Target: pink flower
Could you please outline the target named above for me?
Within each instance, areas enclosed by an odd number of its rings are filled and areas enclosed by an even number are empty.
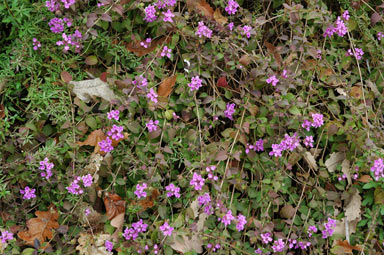
[[[148,195],[147,194],[144,190],[147,188],[147,184],[145,183],[141,184],[143,185],[137,184],[136,187],[136,191],[134,193],[140,200],[140,198],[144,198]]]
[[[117,121],[119,120],[119,115],[120,111],[118,110],[111,110],[111,111],[107,113],[107,117],[109,120],[114,119]]]
[[[242,32],[244,36],[245,34],[247,38],[250,38],[251,37],[251,33],[252,27],[250,26],[246,25],[242,27],[243,31],[244,32]]]
[[[280,144],[272,144],[272,151],[268,154],[271,156],[277,157],[281,157],[282,155],[283,148],[282,147]]]
[[[229,104],[229,102],[226,106],[226,110],[224,112],[225,117],[230,118],[228,119],[233,120],[232,114],[233,115],[235,111],[235,104],[233,103]]]
[[[198,27],[196,33],[195,31],[195,35],[199,36],[201,38],[203,36],[208,37],[206,38],[211,38],[212,34],[212,30],[211,30],[206,26],[205,26],[203,21],[201,21],[198,23]]]
[[[205,179],[200,175],[196,173],[193,173],[193,177],[191,181],[190,180],[190,185],[194,187],[194,189],[198,191],[199,190],[201,190],[205,182]]]
[[[323,115],[321,114],[313,114],[311,115],[313,120],[312,123],[312,127],[318,128],[322,126],[324,123],[323,119]]]
[[[113,140],[118,141],[119,139],[123,139],[124,138],[124,134],[122,133],[123,131],[123,126],[121,126],[113,125],[111,130],[107,132],[107,135],[113,139]]]
[[[272,237],[271,233],[268,232],[260,235],[262,239],[262,242],[265,244],[267,244],[272,241]]]
[[[49,11],[54,12],[58,11],[60,7],[60,2],[59,4],[58,0],[49,0],[45,2],[45,6],[47,7]]]
[[[143,221],[141,218],[138,222],[134,223],[132,223],[132,227],[131,228],[127,228],[124,230],[123,237],[127,240],[136,240],[139,235],[139,234],[147,231],[148,224],[143,223]]]
[[[342,18],[346,21],[348,21],[350,17],[348,10],[344,11],[344,13],[342,14]]]
[[[234,26],[234,23],[232,22],[231,21],[228,25],[229,30],[232,31]]]
[[[211,198],[209,194],[210,193],[205,193],[205,194],[198,197],[198,203],[200,206],[209,204],[211,202]]]
[[[188,84],[188,88],[189,86],[191,91],[198,90],[202,85],[202,79],[199,78],[199,76],[194,76],[196,77],[192,77],[192,79],[191,83]]]
[[[286,79],[287,77],[288,79],[288,71],[285,69],[284,69],[281,75],[282,77]]]
[[[142,89],[148,85],[148,83],[147,79],[142,76],[142,75],[138,76],[137,76],[135,80],[131,83],[134,85],[141,89]]]
[[[165,187],[166,191],[168,191],[167,193],[167,197],[171,197],[174,196],[178,198],[180,198],[180,188],[176,186],[172,183],[170,184],[169,185]]]
[[[156,20],[157,18],[156,14],[156,10],[154,6],[153,5],[149,5],[144,9],[145,15],[144,20],[147,22],[152,22]]]
[[[375,178],[376,182],[377,181],[381,178],[384,178],[384,160],[382,158],[378,158],[380,159],[375,160],[373,165],[370,169],[370,171],[374,174]]]
[[[149,132],[152,132],[157,130],[159,122],[158,120],[152,121],[154,120],[150,120],[146,125],[146,128],[147,126]]]
[[[384,38],[384,33],[380,32],[377,33],[377,38],[380,42],[381,38]]]
[[[225,227],[230,224],[231,224],[232,220],[236,219],[235,218],[232,214],[232,211],[230,210],[228,210],[226,214],[222,217],[221,222],[223,222],[223,223]]]
[[[33,43],[33,50],[37,51],[41,46],[41,43],[35,38],[32,39]]]
[[[206,170],[208,174],[208,179],[210,180],[217,181],[218,179],[218,177],[213,175],[213,171],[216,170],[216,166],[214,165],[210,166],[208,166],[207,165]]]
[[[236,228],[239,232],[245,229],[244,228],[244,227],[247,222],[246,217],[244,215],[240,214],[237,217],[237,221]]]
[[[343,20],[339,17],[338,16],[336,23],[336,25],[334,29],[335,31],[338,35],[338,36],[343,37],[346,33],[347,35],[348,30]]]
[[[99,142],[98,145],[100,146],[100,150],[106,153],[107,153],[113,150],[114,149],[112,145],[112,141],[108,136],[107,138]]]
[[[304,140],[304,145],[307,147],[313,148],[313,144],[314,140],[313,141],[313,136],[306,136]]]
[[[234,0],[228,0],[228,3],[226,7],[225,6],[225,11],[230,15],[235,14],[237,12],[237,8],[239,8],[239,4]]]
[[[48,162],[48,158],[46,158],[42,161],[40,161],[40,165],[39,169],[41,170],[45,170],[45,172],[41,172],[41,176],[46,178],[48,181],[49,179],[52,175],[52,171],[51,170],[54,166],[54,164]]]
[[[332,37],[335,32],[335,28],[333,26],[329,26],[326,30],[323,35],[325,38],[327,37],[331,38],[329,37]]]
[[[272,75],[274,76],[270,76],[266,81],[268,84],[272,84],[272,86],[276,86],[279,81],[276,77],[276,75]]]
[[[157,103],[158,101],[158,96],[152,87],[149,92],[148,94],[147,92],[147,98],[151,99],[149,100],[152,101],[153,103]]]
[[[309,120],[304,120],[303,124],[302,122],[302,127],[308,131],[310,131],[310,126],[311,128],[312,124]]]
[[[93,182],[93,178],[91,174],[86,174],[88,175],[82,176],[82,179],[84,187],[89,187],[91,186]]]
[[[161,57],[168,56],[166,57],[171,58],[171,52],[172,50],[166,46],[164,46],[161,53]]]
[[[328,218],[328,222],[323,224],[325,228],[322,232],[322,238],[325,239],[328,237],[332,236],[334,231],[334,229],[336,226],[336,220],[331,219],[333,218]]]
[[[146,38],[145,41],[140,42],[140,45],[145,48],[148,48],[150,46],[152,39],[150,38]]]
[[[168,12],[162,12],[162,13],[164,16],[163,20],[164,22],[168,22],[173,23],[173,22],[172,18],[175,17],[175,16],[169,8],[167,11]]]
[[[107,240],[105,242],[105,247],[107,251],[112,252],[113,247],[113,243],[111,241]]]
[[[24,190],[22,189],[20,189],[20,194],[24,195],[23,196],[23,199],[28,200],[29,200],[36,197],[35,192],[37,190],[29,188],[27,185]]]
[[[274,245],[272,247],[273,251],[276,252],[282,252],[285,246],[285,245],[282,239],[278,239],[277,241],[274,241]]]
[[[363,50],[360,48],[355,48],[355,55],[352,50],[353,49],[349,49],[346,54],[346,56],[355,56],[357,60],[360,60],[364,54]]]
[[[13,233],[5,230],[6,231],[2,231],[1,234],[0,239],[2,243],[6,243],[8,240],[12,240],[14,237],[13,238]]]
[[[165,222],[161,227],[160,225],[160,230],[161,230],[164,236],[171,236],[174,229],[174,228],[169,225],[168,222]]]
[[[318,229],[317,228],[316,226],[312,225],[313,226],[309,226],[307,232],[309,237],[311,237],[313,233],[316,233]]]

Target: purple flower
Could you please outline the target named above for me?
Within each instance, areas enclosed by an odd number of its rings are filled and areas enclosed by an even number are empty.
[[[211,202],[211,198],[209,194],[210,193],[205,193],[205,194],[198,197],[198,203],[200,206],[209,204]]]
[[[79,195],[83,193],[83,191],[79,184],[79,183],[81,179],[81,177],[77,176],[76,175],[74,181],[70,184],[71,185],[65,188],[67,189],[69,193],[76,195]]]
[[[251,150],[255,149],[254,148],[254,145],[247,144],[246,147],[245,152],[247,155],[250,151]]]
[[[45,170],[45,172],[41,172],[41,176],[46,178],[47,180],[52,176],[52,172],[51,170],[54,166],[54,164],[49,162],[47,157],[42,161],[40,161],[40,165],[39,169],[41,170]]]
[[[148,84],[148,82],[146,78],[145,78],[141,75],[139,76],[136,77],[136,78],[132,83],[136,86],[141,89],[147,86]]]
[[[61,2],[65,5],[63,6],[67,9],[71,7],[69,6],[72,6],[74,3],[75,5],[76,0],[61,0]]]
[[[296,247],[297,248],[299,247],[300,249],[305,250],[311,246],[311,242],[306,242],[300,241]]]
[[[148,227],[148,224],[145,224],[141,218],[138,222],[134,223],[132,223],[132,226],[135,230],[136,231],[140,233],[146,232]]]
[[[33,50],[37,51],[41,46],[41,43],[35,38],[32,39],[33,43]]]
[[[172,50],[166,46],[164,46],[161,53],[161,57],[168,56],[166,57],[171,58],[171,52]]]
[[[313,148],[313,144],[314,140],[313,141],[313,136],[306,136],[304,140],[304,145],[307,147]]]
[[[302,122],[302,127],[308,131],[310,131],[310,126],[311,128],[312,124],[309,120],[304,120],[303,124]]]
[[[282,147],[280,144],[272,144],[272,151],[268,154],[271,156],[277,157],[281,157],[282,155],[283,148]]]
[[[105,247],[108,252],[112,252],[113,247],[113,243],[111,241],[107,240],[105,242]]]
[[[311,115],[313,120],[312,123],[312,127],[313,127],[317,128],[322,126],[324,123],[323,119],[323,115],[321,114],[314,114],[314,113]]]
[[[245,25],[241,28],[243,29],[243,35],[246,35],[247,38],[250,38],[251,37],[251,33],[252,27],[247,25]]]
[[[317,228],[316,226],[312,225],[313,226],[309,226],[307,232],[309,237],[311,237],[313,233],[316,233],[318,229]]]
[[[211,38],[212,34],[212,30],[211,30],[206,26],[205,26],[203,21],[201,21],[198,23],[198,27],[196,33],[195,31],[195,36],[196,34],[199,38],[203,38],[201,37],[204,36],[208,38]]]
[[[370,171],[374,174],[375,178],[376,182],[377,180],[378,182],[379,178],[384,178],[384,160],[382,158],[378,158],[380,159],[375,160],[373,165],[370,169]]]
[[[275,75],[271,76],[265,81],[269,84],[272,84],[272,86],[276,86],[279,81],[276,77]]]
[[[230,224],[231,224],[232,220],[236,219],[235,218],[232,214],[232,211],[230,210],[228,210],[226,214],[221,218],[221,223],[222,221],[225,227]]]
[[[109,120],[114,119],[117,121],[119,120],[119,115],[120,111],[118,110],[111,110],[111,111],[107,113],[107,117]]]
[[[232,22],[231,21],[228,25],[229,30],[232,31],[234,26],[234,23]]]
[[[49,11],[54,12],[58,11],[60,7],[60,2],[59,4],[58,0],[49,0],[45,2],[45,6],[47,7]]]
[[[216,170],[216,166],[214,165],[210,166],[208,166],[207,165],[206,170],[208,174],[208,179],[210,180],[217,181],[218,179],[218,177],[213,175],[213,171]]]
[[[62,35],[63,40],[59,41],[56,42],[56,45],[59,46],[64,46],[63,51],[66,52],[70,49],[70,46],[73,46],[76,53],[79,53],[82,47],[81,43],[80,45],[80,40],[82,40],[82,33],[77,30],[75,30],[74,34],[70,35],[66,35],[64,32]]]
[[[167,197],[171,197],[174,196],[178,198],[180,198],[180,188],[176,186],[172,183],[170,184],[169,185],[165,187],[166,191],[168,191],[167,193]]]
[[[350,17],[348,10],[344,11],[344,13],[342,14],[342,18],[346,21],[348,21]]]
[[[329,26],[326,30],[323,35],[325,38],[327,37],[331,38],[329,37],[332,37],[335,32],[335,28],[333,26]]]
[[[282,77],[286,79],[287,77],[288,79],[288,71],[285,69],[284,69],[281,75]]]
[[[194,76],[196,77],[192,77],[192,79],[191,83],[188,84],[188,87],[190,87],[190,91],[198,90],[202,85],[202,79],[199,78],[199,76]]]
[[[381,38],[384,38],[384,33],[380,32],[377,33],[377,38],[380,42]]]
[[[32,189],[27,186],[26,186],[24,190],[21,189],[20,192],[23,196],[23,199],[28,200],[29,200],[36,197],[35,192],[37,190],[33,189]]]
[[[162,13],[164,16],[163,20],[164,22],[168,22],[173,23],[173,19],[171,18],[175,17],[175,16],[169,8],[167,11],[168,12],[162,12]]]
[[[230,15],[235,14],[237,12],[237,8],[239,8],[239,4],[234,0],[228,0],[228,3],[226,7],[225,6],[225,11]]]
[[[232,114],[233,115],[235,111],[235,104],[233,103],[229,104],[229,102],[226,106],[226,110],[224,112],[225,117],[230,118],[228,119],[233,120]]]
[[[240,214],[237,217],[237,221],[236,228],[239,232],[245,229],[244,228],[244,227],[247,222],[246,217],[244,215]]]
[[[58,18],[52,18],[49,22],[48,24],[50,28],[50,30],[54,33],[60,33],[64,31],[64,23],[62,19]]]
[[[287,134],[285,134],[285,136],[283,140],[282,140],[280,144],[282,149],[284,150],[288,150],[292,151],[297,147],[299,146],[300,142],[300,141],[296,133],[294,135],[290,136]]]
[[[261,254],[259,255],[263,254],[263,250],[262,252],[261,248],[259,248],[256,250],[255,251],[256,254]]]
[[[171,236],[174,229],[174,228],[169,225],[168,222],[165,222],[161,227],[160,225],[160,230],[161,230],[164,236]]]
[[[99,142],[98,144],[100,147],[100,151],[102,151],[106,153],[107,153],[113,150],[114,149],[112,145],[112,141],[108,136],[107,138]]]
[[[13,238],[13,233],[6,230],[4,231],[2,231],[1,234],[0,239],[2,243],[6,243],[8,240],[12,240]]]
[[[320,59],[321,61],[322,57],[322,52],[319,48],[317,51],[317,59]]]
[[[82,179],[84,187],[89,187],[91,186],[93,182],[93,178],[91,174],[86,174],[88,175],[82,176]]]
[[[360,48],[355,48],[355,55],[352,50],[353,49],[349,49],[346,54],[346,56],[355,56],[357,60],[360,60],[364,54],[363,50]]]
[[[164,9],[168,7],[169,8],[173,7],[176,3],[176,0],[158,0],[155,4],[155,6],[159,9]]]
[[[148,5],[145,9],[145,11],[144,9],[145,15],[144,20],[148,22],[152,22],[156,20],[157,18],[156,14],[156,10],[154,6],[152,5]]]
[[[84,215],[87,216],[91,213],[91,212],[90,208],[86,208],[84,212]]]
[[[124,134],[122,133],[124,128],[122,127],[124,126],[121,126],[113,125],[111,129],[111,131],[110,129],[107,133],[107,135],[110,137],[114,140],[119,141],[117,140],[122,139],[124,138]]]
[[[254,146],[254,150],[257,151],[264,151],[264,145],[263,147],[264,142],[263,139],[259,139],[258,142],[257,140]]]
[[[267,244],[272,241],[272,237],[271,233],[268,232],[260,235],[262,239],[262,242],[265,244]]]
[[[127,240],[134,240],[138,237],[140,233],[147,231],[148,224],[143,223],[143,221],[141,218],[138,222],[134,223],[132,223],[132,227],[131,228],[127,228],[124,230],[123,237]]]
[[[146,96],[148,96],[146,97],[150,99],[150,101],[152,101],[153,103],[157,103],[158,101],[158,96],[152,87],[149,92],[148,92]]]
[[[332,236],[334,231],[334,229],[336,226],[336,220],[334,220],[330,218],[328,218],[328,222],[323,224],[325,228],[322,232],[322,238],[325,239],[328,237]]]
[[[273,251],[276,252],[282,252],[285,246],[285,245],[282,239],[278,239],[277,241],[274,241],[274,245],[272,247]]]
[[[336,27],[335,25],[334,31],[339,35],[337,36],[343,37],[346,33],[347,35],[348,30],[343,20],[339,17],[338,16],[336,23]]]
[[[144,198],[148,195],[147,194],[144,190],[147,188],[147,184],[145,183],[141,184],[143,185],[137,184],[136,187],[136,191],[134,193],[140,200],[140,198]]]
[[[154,120],[156,121],[150,120],[146,125],[147,129],[148,127],[149,132],[152,132],[157,130],[158,128],[159,120]]]
[[[191,181],[190,180],[190,185],[194,187],[194,189],[198,191],[199,190],[201,190],[205,182],[205,179],[200,175],[196,173],[193,173],[193,177]]]
[[[288,239],[288,245],[289,249],[290,249],[294,248],[297,243],[297,240],[293,239]]]
[[[152,39],[150,38],[146,38],[145,41],[140,42],[140,45],[145,48],[148,48],[150,46]]]

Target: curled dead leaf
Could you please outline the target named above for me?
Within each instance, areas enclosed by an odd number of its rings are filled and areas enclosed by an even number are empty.
[[[214,18],[214,11],[212,7],[205,1],[207,0],[187,0],[186,2],[189,10],[192,10],[197,12],[201,14],[207,18],[211,20],[215,19]]]
[[[213,17],[215,21],[221,25],[223,25],[223,26],[228,22],[228,18],[224,17],[221,13],[219,9],[216,9],[214,12]]]
[[[107,192],[106,192],[104,200],[104,204],[106,209],[106,214],[109,220],[111,220],[121,213],[125,213],[125,201],[118,195],[113,193]]]
[[[163,97],[168,97],[171,93],[176,82],[176,75],[172,75],[174,76],[171,76],[162,81],[163,82],[159,85],[158,90],[157,92],[158,96]]]
[[[149,208],[152,208],[154,205],[155,200],[160,196],[160,194],[159,190],[155,189],[153,189],[150,196],[147,196],[144,200],[140,200],[139,203],[139,204],[142,208],[141,212],[142,211],[144,211]]]
[[[84,146],[86,145],[95,147],[94,150],[95,153],[100,153],[100,147],[98,144],[98,143],[106,138],[106,136],[101,129],[99,129],[94,131],[86,138],[87,139],[83,142],[77,142],[76,144],[80,146]]]
[[[228,84],[225,76],[223,76],[219,78],[217,82],[217,86],[220,87],[225,88],[229,88],[229,85]]]

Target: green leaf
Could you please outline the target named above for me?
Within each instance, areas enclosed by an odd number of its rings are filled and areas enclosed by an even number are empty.
[[[138,134],[140,131],[141,127],[139,123],[135,121],[132,122],[127,125],[127,126],[129,130],[135,134]]]
[[[295,106],[293,106],[288,110],[291,114],[296,115],[300,115],[301,113],[299,109]]]
[[[376,183],[374,182],[368,182],[370,183],[366,183],[363,187],[363,189],[372,189],[370,188],[376,187]]]
[[[32,255],[34,253],[35,249],[33,248],[27,248],[23,250],[22,255]]]
[[[95,118],[91,116],[88,116],[85,120],[86,123],[91,129],[96,130],[97,128],[97,123]]]
[[[86,56],[85,63],[88,65],[96,65],[98,62],[98,60],[96,56],[88,56],[87,58]]]

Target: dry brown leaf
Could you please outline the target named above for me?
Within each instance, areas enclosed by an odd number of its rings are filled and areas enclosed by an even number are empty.
[[[149,47],[145,48],[144,47],[140,45],[140,42],[134,41],[131,42],[126,45],[127,50],[133,52],[136,56],[140,57],[148,54],[156,49],[158,45],[160,45],[164,43],[168,43],[171,41],[171,37],[162,37],[152,41]]]
[[[23,240],[27,242],[28,245],[34,246],[34,240],[37,239],[42,243],[47,239],[53,238],[53,234],[52,229],[56,229],[59,227],[59,223],[57,221],[59,217],[59,214],[55,207],[50,206],[48,211],[36,211],[35,214],[37,218],[28,219],[27,223],[28,231],[23,231],[18,233],[18,237]]]
[[[124,219],[125,213],[121,213],[117,215],[111,220],[111,226],[112,226],[118,229],[121,229],[124,223]]]
[[[80,146],[84,146],[86,145],[95,147],[94,150],[95,153],[100,153],[100,148],[98,144],[98,143],[106,138],[106,136],[100,129],[93,131],[86,139],[84,142],[78,142],[76,143]]]
[[[214,11],[212,7],[205,1],[207,0],[187,0],[186,2],[189,9],[197,12],[200,13],[207,18],[211,20],[215,19],[214,18]]]
[[[282,65],[282,59],[280,54],[277,50],[275,46],[270,43],[266,41],[265,40],[264,44],[266,47],[270,55],[271,54],[273,56],[280,68]]]
[[[125,213],[125,201],[118,195],[113,193],[107,192],[106,192],[104,200],[104,204],[106,209],[106,214],[109,220],[111,220],[117,216],[122,213]]]
[[[364,183],[368,183],[373,180],[372,179],[369,175],[364,175],[362,176],[358,179],[356,180]]]
[[[61,79],[66,83],[70,83],[68,82],[72,81],[72,77],[71,74],[66,71],[62,71],[61,74]]]
[[[251,63],[251,59],[248,55],[244,55],[240,58],[239,63],[246,67],[247,66]]]
[[[80,255],[110,255],[111,253],[107,251],[105,245],[105,241],[111,239],[111,235],[102,233],[98,234],[94,237],[91,233],[81,232],[79,237],[78,242],[79,243],[76,248]]]
[[[354,86],[351,88],[350,95],[352,97],[358,99],[362,96],[362,90],[360,86]]]
[[[223,26],[228,22],[228,18],[224,17],[221,13],[219,9],[216,9],[214,12],[213,17],[215,21],[221,25],[223,25]]]
[[[203,243],[203,241],[198,234],[193,234],[191,238],[187,237],[187,235],[183,233],[177,239],[177,233],[174,234],[173,233],[171,239],[172,237],[173,244],[171,245],[172,249],[173,249],[183,254],[188,253],[186,252],[194,251],[198,253],[202,253],[203,251],[203,247],[202,249]]]
[[[68,83],[73,85],[73,93],[81,100],[85,102],[89,102],[90,101],[92,97],[100,97],[109,102],[116,99],[116,95],[114,94],[113,90],[110,89],[108,83],[105,82],[98,78],[95,79],[79,81],[71,81]]]
[[[295,209],[292,205],[288,204],[286,205],[282,208],[281,208],[280,212],[280,216],[284,218],[289,219],[293,217],[295,213]]]
[[[345,208],[345,215],[348,221],[348,222],[353,221],[357,219],[360,219],[361,215],[361,207],[362,199],[360,195],[359,196],[359,191],[356,189],[354,189],[349,199],[349,201]]]
[[[154,202],[160,195],[160,194],[159,190],[155,189],[153,191],[152,189],[151,195],[146,197],[144,200],[140,200],[139,203],[142,208],[141,212],[147,210],[145,209],[152,208],[154,206]]]
[[[315,169],[313,170],[318,170],[318,167],[316,161],[314,157],[310,152],[306,151],[304,154],[304,158],[308,164],[310,168]]]
[[[343,240],[337,240],[336,243],[337,246],[343,247],[343,252],[349,254],[353,254],[353,250],[360,251],[361,251],[361,247],[359,246],[351,246],[347,240],[341,241]]]
[[[330,173],[333,173],[336,169],[337,165],[341,163],[345,158],[345,153],[339,152],[333,152],[330,156],[330,158],[325,161],[325,165]]]
[[[223,76],[219,78],[217,82],[217,86],[220,87],[225,88],[229,88],[229,85],[228,84],[225,76]]]
[[[174,76],[169,77],[162,81],[162,83],[160,84],[157,92],[158,96],[163,97],[168,97],[171,93],[176,82],[176,75],[172,75]]]

